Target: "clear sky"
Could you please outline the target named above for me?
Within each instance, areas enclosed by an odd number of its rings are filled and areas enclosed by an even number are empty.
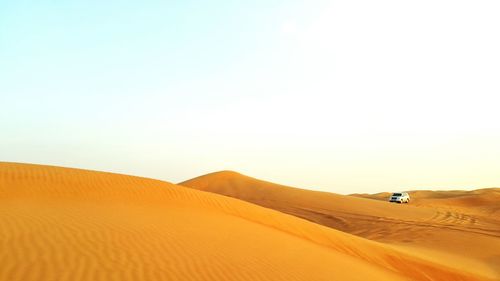
[[[276,182],[299,187],[343,193],[420,189],[466,189],[500,186],[500,2],[496,0],[428,0],[412,1],[390,0],[300,1],[26,1],[0,1],[0,160],[60,165],[132,174],[177,182],[210,172],[228,169]]]

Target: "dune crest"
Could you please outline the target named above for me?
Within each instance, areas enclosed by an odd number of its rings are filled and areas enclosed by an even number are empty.
[[[180,183],[181,185],[200,190],[216,193],[243,200],[349,233],[372,240],[382,242],[419,256],[441,261],[452,267],[469,269],[492,278],[498,278],[500,271],[499,261],[500,245],[500,223],[498,219],[482,215],[468,208],[454,209],[418,204],[418,197],[410,204],[391,204],[387,202],[388,194],[376,194],[383,201],[294,188],[263,181],[230,171],[223,171],[202,176]],[[474,193],[484,194],[485,191],[478,191]],[[498,206],[498,203],[487,206]]]

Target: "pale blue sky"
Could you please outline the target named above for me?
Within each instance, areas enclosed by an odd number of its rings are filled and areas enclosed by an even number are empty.
[[[371,1],[298,1],[291,1],[113,1],[1,1],[0,9],[0,161],[28,162],[86,168],[145,176],[176,182],[217,170],[230,169],[283,184],[342,193],[429,188],[472,188],[500,186],[500,118],[499,114],[500,76],[500,4],[496,1],[461,1],[425,0],[416,2],[391,0]]]

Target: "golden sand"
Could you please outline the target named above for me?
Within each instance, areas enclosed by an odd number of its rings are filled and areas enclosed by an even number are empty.
[[[493,280],[491,275],[478,273],[470,268],[460,268],[402,250],[391,245],[376,242],[270,209],[236,199],[155,180],[116,174],[48,166],[7,163],[0,163],[0,280],[10,281],[23,280],[284,280]],[[351,197],[364,202],[382,202]]]
[[[467,191],[418,191],[410,192],[412,200],[410,204],[387,203],[390,193],[381,193],[373,195],[365,195],[348,196],[293,188],[260,180],[229,171],[224,171],[198,177],[179,184],[201,190],[216,193],[243,200],[282,212],[368,239],[377,241],[414,255],[459,269],[465,269],[478,275],[500,280],[500,189],[496,188]]]

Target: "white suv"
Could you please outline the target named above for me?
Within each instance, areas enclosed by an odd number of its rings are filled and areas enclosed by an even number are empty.
[[[392,202],[405,203],[409,203],[410,199],[410,197],[408,193],[404,193],[404,192],[402,193],[393,193],[391,196],[389,201]]]

